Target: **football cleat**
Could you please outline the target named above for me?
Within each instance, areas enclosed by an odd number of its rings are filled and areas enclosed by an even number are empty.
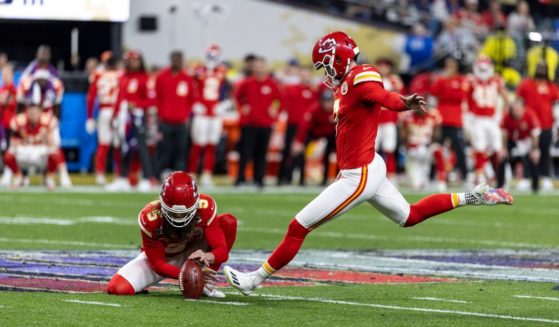
[[[13,174],[11,170],[9,168],[5,167],[2,177],[0,180],[0,187],[9,187],[10,185]]]
[[[223,270],[226,278],[229,284],[241,292],[242,294],[247,296],[251,294],[255,288],[254,286],[252,273],[248,273],[240,272],[226,265]]]
[[[56,187],[56,183],[53,176],[48,176],[48,174],[45,180],[45,184],[49,191],[50,190],[54,190]]]
[[[514,200],[511,194],[500,188],[497,189],[493,188],[486,184],[480,184],[475,187],[471,193],[479,202],[480,204],[489,205],[495,205],[502,204],[513,205]]]
[[[105,189],[110,192],[114,192],[123,191],[127,192],[131,190],[131,186],[126,178],[119,177],[111,183],[105,186]]]
[[[106,183],[106,179],[104,174],[96,174],[95,181],[96,185],[105,185]]]
[[[145,179],[143,179],[138,183],[137,190],[140,192],[149,192],[152,190],[152,186],[149,180]]]
[[[226,296],[223,292],[215,288],[212,288],[205,286],[203,290],[203,295],[207,297],[214,298],[225,298]]]

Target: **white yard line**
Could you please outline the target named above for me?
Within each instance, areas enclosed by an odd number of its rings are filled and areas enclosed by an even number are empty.
[[[4,224],[7,225],[23,225],[42,224],[47,225],[70,226],[85,223],[100,223],[104,224],[127,225],[137,225],[137,219],[130,219],[107,216],[92,216],[69,218],[36,217],[22,216],[17,216],[15,217],[0,217],[0,225]]]
[[[212,303],[213,304],[231,305],[238,306],[245,306],[249,305],[249,303],[243,302],[225,301],[207,300],[185,299],[185,301],[192,302]]]
[[[120,307],[123,305],[116,303],[110,303],[94,301],[85,301],[73,299],[66,299],[61,301],[72,303],[87,304],[92,305],[107,306],[116,307]]]
[[[545,297],[526,295],[514,295],[513,297],[517,298],[530,299],[548,300],[551,301],[559,301],[559,297]]]
[[[38,239],[28,239],[12,238],[8,238],[0,237],[0,242],[7,243],[39,244],[60,245],[85,246],[90,247],[113,248],[120,248],[135,249],[139,247],[127,244],[98,243],[90,242],[68,241],[60,240]]]
[[[450,299],[431,297],[412,297],[412,299],[418,300],[433,301],[440,302],[459,303],[467,304],[472,302],[461,300]]]
[[[536,317],[527,317],[507,315],[496,314],[476,312],[452,310],[437,309],[413,307],[368,303],[364,303],[348,301],[343,301],[324,298],[312,298],[292,296],[286,296],[263,294],[256,294],[256,296],[272,299],[283,300],[289,300],[304,301],[324,303],[342,305],[366,307],[387,309],[405,311],[409,311],[448,314],[463,316],[469,316],[487,318],[492,318],[506,320],[524,321],[546,323],[559,324],[559,320],[548,319]]]

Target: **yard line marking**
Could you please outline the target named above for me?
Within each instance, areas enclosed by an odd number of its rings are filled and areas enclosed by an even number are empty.
[[[241,306],[245,306],[249,305],[249,303],[243,302],[225,301],[205,300],[189,299],[185,299],[185,301],[192,302],[198,302],[216,304],[228,305]]]
[[[100,223],[104,224],[127,225],[135,225],[138,223],[133,219],[120,218],[111,216],[90,216],[71,218],[34,217],[24,216],[16,216],[14,217],[0,217],[0,224],[17,225],[23,225],[40,224],[64,226],[70,226],[83,223]]]
[[[94,305],[107,306],[116,307],[120,307],[123,305],[116,303],[110,303],[94,301],[85,301],[73,299],[66,299],[61,301],[72,303],[87,304]]]
[[[536,299],[554,301],[559,301],[559,298],[557,297],[545,297],[526,295],[514,295],[513,297],[517,298],[532,299]]]
[[[64,245],[85,246],[92,247],[115,248],[123,248],[134,249],[139,248],[135,245],[123,244],[101,243],[88,242],[70,241],[59,240],[39,239],[28,239],[12,238],[8,238],[0,237],[0,242],[9,243],[37,244],[43,244]]]
[[[398,239],[406,239],[412,241],[420,242],[443,243],[450,243],[494,245],[510,247],[539,248],[549,248],[552,246],[548,244],[538,244],[519,242],[498,241],[490,240],[468,239],[459,239],[446,237],[424,236],[413,236],[399,235]],[[390,240],[394,238],[392,237],[384,235],[351,233],[333,232],[325,232],[315,231],[311,235],[322,237],[342,238],[372,240]],[[285,229],[273,228],[248,227],[244,226],[239,228],[239,231],[268,233],[273,234],[285,234]]]
[[[465,304],[470,303],[472,302],[462,300],[448,299],[432,297],[412,297],[412,299],[420,300],[433,301],[441,302],[458,303],[463,303]]]
[[[358,306],[406,311],[425,312],[457,315],[462,316],[470,316],[486,318],[493,318],[507,320],[525,321],[546,323],[559,324],[559,320],[548,319],[536,317],[526,317],[507,315],[495,314],[476,312],[452,310],[411,307],[370,303],[364,303],[329,299],[325,298],[313,298],[293,296],[286,296],[266,294],[256,294],[252,296],[257,296],[271,299],[284,300],[297,300],[333,304],[338,304],[352,306]]]

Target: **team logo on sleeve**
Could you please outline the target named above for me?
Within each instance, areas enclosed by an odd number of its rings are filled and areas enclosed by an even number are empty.
[[[342,95],[346,95],[348,91],[348,86],[347,82],[344,82],[341,87],[341,93]]]

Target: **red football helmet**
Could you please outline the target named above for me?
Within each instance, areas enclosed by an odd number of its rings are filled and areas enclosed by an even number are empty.
[[[199,195],[196,183],[188,173],[182,172],[173,172],[165,179],[161,187],[160,195],[161,211],[164,217],[172,227],[181,228],[186,226],[192,221],[196,214],[198,207]]]
[[[330,87],[337,86],[343,77],[349,72],[351,61],[356,59],[359,53],[359,49],[353,39],[343,32],[337,32],[329,33],[318,40],[313,49],[312,59],[313,61],[313,67],[318,70],[324,66],[326,78],[325,84]]]

